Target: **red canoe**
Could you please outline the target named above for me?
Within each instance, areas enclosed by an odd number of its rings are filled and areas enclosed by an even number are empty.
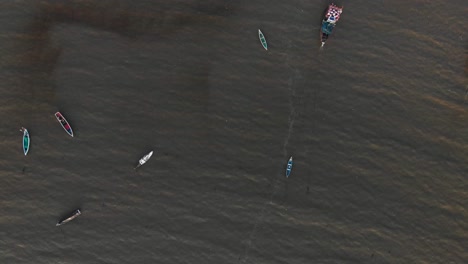
[[[55,116],[60,123],[61,125],[68,134],[73,137],[73,131],[67,120],[65,118],[60,112],[56,112],[55,115]]]

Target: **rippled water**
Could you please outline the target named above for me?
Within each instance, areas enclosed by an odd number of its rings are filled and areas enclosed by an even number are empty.
[[[466,243],[468,236],[468,171],[467,18],[468,4],[462,0],[406,1],[342,1],[344,14],[323,50],[319,50],[319,25],[328,1],[191,1],[23,1],[3,2],[1,6],[0,73],[1,154],[0,165],[0,263],[465,263],[468,258]],[[60,110],[72,125],[76,137],[68,137],[52,114]],[[32,137],[28,156],[22,155],[20,126],[28,128]],[[54,227],[57,220],[78,207],[83,215],[61,227]],[[153,149],[153,158],[137,171],[132,170],[140,157]],[[295,162],[290,179],[284,177],[286,161],[293,154]],[[270,49],[266,52],[258,41],[257,28],[264,32]]]

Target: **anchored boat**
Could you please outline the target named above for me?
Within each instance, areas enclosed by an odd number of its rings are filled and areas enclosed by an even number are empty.
[[[291,156],[288,161],[286,171],[286,177],[288,178],[290,175],[292,170],[293,162],[293,157]]]
[[[22,127],[20,130],[22,133],[23,131],[23,147],[24,155],[28,155],[27,154],[29,150],[30,142],[30,138],[28,130],[26,128]]]
[[[139,160],[139,164],[133,169],[136,169],[146,163],[151,157],[153,153],[153,151],[150,152],[144,156]]]
[[[339,7],[332,3],[333,4],[330,4],[327,10],[324,18],[322,22],[321,31],[321,46],[323,47],[329,36],[331,35],[334,28],[339,19],[342,12],[343,7]]]
[[[81,215],[81,213],[80,209],[75,210],[70,216],[69,216],[57,222],[56,226],[59,226],[64,224],[74,219],[80,215]]]
[[[268,50],[268,46],[265,38],[264,35],[260,29],[258,29],[258,33],[260,41],[262,45],[265,49],[266,50]]]
[[[67,120],[65,118],[60,112],[57,112],[56,111],[55,116],[60,123],[64,130],[72,137],[74,136],[73,133],[73,131]]]

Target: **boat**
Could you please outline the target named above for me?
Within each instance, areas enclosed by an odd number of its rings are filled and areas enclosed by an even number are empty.
[[[56,226],[59,226],[64,224],[74,219],[80,215],[81,215],[81,213],[80,209],[78,209],[73,212],[67,217],[57,222]]]
[[[288,178],[290,175],[292,170],[293,162],[293,157],[291,156],[288,161],[286,171],[286,177]]]
[[[59,112],[57,112],[56,111],[55,116],[60,123],[64,130],[72,137],[74,136],[73,131],[70,125],[63,115]]]
[[[139,161],[139,164],[133,169],[136,169],[146,163],[151,157],[153,153],[153,151],[150,151],[150,152],[142,157]]]
[[[27,154],[29,150],[30,142],[30,138],[28,130],[26,128],[22,127],[20,130],[22,133],[23,131],[23,147],[24,155],[28,155]]]
[[[340,16],[342,12],[343,7],[339,7],[332,3],[333,4],[330,4],[327,10],[324,18],[322,22],[321,31],[321,47],[323,47],[328,38],[331,34],[336,24],[340,18]]]
[[[258,29],[258,33],[260,41],[262,45],[265,49],[266,50],[268,50],[268,46],[265,38],[264,35],[260,29]]]

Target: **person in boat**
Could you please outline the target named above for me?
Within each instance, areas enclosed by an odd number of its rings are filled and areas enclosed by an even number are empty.
[[[59,116],[58,118],[62,125],[66,125],[67,122],[64,120],[62,116]]]

